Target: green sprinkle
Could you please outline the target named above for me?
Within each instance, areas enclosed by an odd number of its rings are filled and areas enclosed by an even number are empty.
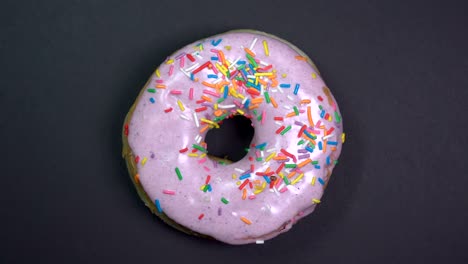
[[[177,168],[176,166],[175,171],[179,180],[182,180],[183,178],[181,173],[178,167]]]
[[[252,111],[255,116],[259,115],[258,114],[258,111],[257,113],[256,109],[255,109]]]
[[[249,152],[250,149],[249,148],[245,148],[245,151],[248,152]]]
[[[287,186],[288,185],[290,184],[289,179],[285,176],[284,175],[283,179]]]
[[[218,122],[225,119],[228,115],[228,113],[226,113],[218,117],[216,117],[212,120],[215,122]]]
[[[257,121],[260,121],[262,119],[262,115],[258,115],[257,117]]]
[[[298,166],[295,164],[285,164],[285,168],[295,168]]]
[[[334,160],[334,165],[338,164],[338,160]]]
[[[270,103],[271,102],[270,97],[268,92],[264,92],[264,96],[267,103]]]
[[[146,90],[149,92],[152,93],[156,93],[156,89],[151,88]]]
[[[218,99],[217,102],[218,103],[220,103],[224,101],[226,99],[222,97]]]
[[[302,138],[297,144],[297,145],[301,145],[305,143],[305,142]]]
[[[247,53],[246,56],[250,63],[256,68],[258,67],[258,65],[255,60],[251,55]]]
[[[336,110],[334,114],[335,114],[335,120],[337,123],[341,122],[341,118]]]
[[[320,162],[317,161],[312,161],[311,164],[316,165]]]
[[[299,115],[299,111],[297,107],[295,105],[293,108],[296,115],[297,117]]]
[[[229,202],[226,198],[222,197],[221,200],[224,204],[228,204]]]
[[[287,133],[291,128],[291,125],[290,125],[287,127],[282,131],[281,132],[280,134],[283,135]]]
[[[203,192],[206,192],[208,189],[209,188],[209,184],[206,184],[203,189]]]
[[[323,107],[320,105],[318,106],[320,110],[323,110]]]
[[[256,158],[256,161],[260,161],[259,162],[263,160],[261,159],[263,158],[260,157]]]
[[[236,68],[239,70],[241,70],[245,68],[245,64],[243,64],[238,67]]]
[[[207,150],[204,148],[196,144],[193,144],[192,147],[205,153],[207,153]]]

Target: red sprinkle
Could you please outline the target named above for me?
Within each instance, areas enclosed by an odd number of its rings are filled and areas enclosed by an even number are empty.
[[[194,74],[194,75],[210,65],[211,63],[212,62],[208,61],[207,62],[203,64],[193,71],[192,74]]]
[[[247,179],[239,186],[239,190],[241,190],[250,182],[249,179]]]
[[[284,161],[283,164],[282,162],[276,171],[275,170],[276,174],[279,174],[284,167],[285,165]]]
[[[195,60],[195,58],[190,54],[186,54],[186,57],[192,62],[196,61]]]
[[[293,159],[294,162],[296,163],[297,160],[295,156],[284,149],[281,149],[280,151],[287,156]]]
[[[304,131],[307,127],[306,125],[303,125],[300,130],[298,134],[298,138],[300,138],[302,135]]]
[[[325,120],[328,120],[329,116],[329,113],[326,113],[326,115],[324,117]]]
[[[250,166],[251,172],[254,172],[255,168],[254,164],[251,164]]]
[[[140,159],[139,155],[138,157],[137,155],[135,158],[135,163],[138,163]]]
[[[207,107],[205,106],[198,108],[195,109],[195,112],[201,112],[207,110]]]
[[[164,112],[167,113],[171,112],[173,109],[174,108],[170,107],[166,109],[165,108]]]
[[[198,219],[201,220],[204,216],[203,212],[202,214],[199,215]]]
[[[278,134],[286,127],[284,126],[282,126],[278,129],[277,129],[275,133]]]
[[[319,101],[323,101],[323,98],[320,96],[317,97]]]
[[[278,121],[282,121],[285,119],[282,117],[274,117],[274,120]]]
[[[258,89],[253,88],[249,88],[247,91],[249,94],[258,96],[259,94],[260,96],[260,91],[256,90]]]
[[[206,179],[205,184],[208,184],[211,178],[211,177],[209,174]]]
[[[326,131],[326,135],[329,135],[334,131],[334,127],[331,127],[330,129]]]
[[[188,151],[188,148],[187,147],[179,150],[180,153],[184,153]]]
[[[128,124],[125,124],[124,128],[124,132],[125,136],[128,136],[129,132],[129,128]]]

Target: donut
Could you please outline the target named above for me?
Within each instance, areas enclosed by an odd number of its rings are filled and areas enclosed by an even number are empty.
[[[343,131],[341,114],[335,99],[323,80],[317,68],[306,54],[287,41],[267,33],[251,30],[234,30],[189,44],[168,57],[155,71],[144,86],[126,117],[123,126],[123,154],[133,183],[140,197],[151,211],[169,225],[185,233],[201,237],[210,238],[233,245],[261,243],[289,230],[300,219],[312,213],[318,205],[339,157],[345,138]],[[228,138],[208,144],[206,139],[211,132],[221,131],[230,121],[232,129],[243,131],[252,130],[253,134],[248,141],[241,158],[220,155],[240,147]],[[209,149],[214,143],[228,151]],[[247,125],[233,122],[240,119],[248,121]]]

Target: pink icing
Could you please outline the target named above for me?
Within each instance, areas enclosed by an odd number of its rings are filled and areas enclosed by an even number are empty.
[[[134,155],[140,157],[137,167],[140,182],[150,198],[158,201],[164,213],[178,223],[194,231],[231,244],[243,244],[269,239],[288,230],[301,218],[313,212],[323,193],[324,187],[339,156],[342,144],[342,124],[338,107],[331,94],[327,95],[323,90],[324,82],[312,66],[302,59],[296,48],[273,36],[260,33],[234,31],[208,38],[186,46],[178,51],[159,67],[158,71],[153,74],[139,100],[129,123],[128,143]],[[199,123],[198,128],[194,119],[195,109],[203,106],[195,102],[205,95],[216,101],[224,93],[202,85],[202,80],[211,83],[218,81],[207,76],[215,74],[221,79],[225,78],[220,70],[214,67],[206,68],[193,75],[199,82],[192,81],[189,73],[196,69],[195,64],[201,65],[209,60],[214,64],[219,62],[210,58],[219,56],[214,49],[222,51],[229,63],[239,59],[248,62],[244,47],[251,48],[260,67],[274,65],[269,71],[275,70],[279,84],[290,84],[290,88],[261,86],[261,95],[265,90],[278,103],[278,109],[264,101],[256,111],[266,116],[259,121],[254,117],[252,121],[255,128],[252,144],[257,145],[267,142],[264,152],[252,147],[246,158],[229,165],[216,165],[207,157],[191,157],[187,155],[192,152],[192,144],[197,144],[196,139],[206,134],[198,132],[203,125],[201,118],[214,119],[213,109],[209,107],[206,111],[196,113]],[[237,178],[243,174],[240,170],[247,171],[253,163],[256,170],[250,174],[249,182],[257,180],[262,184],[266,180],[261,176],[257,176],[255,172],[264,172],[269,166],[273,172],[281,165],[274,159],[264,162],[273,151],[282,156],[281,149],[293,154],[297,164],[305,160],[307,155],[313,161],[318,161],[319,168],[308,162],[289,182],[294,184],[287,185],[283,182],[271,190],[268,183],[260,193],[246,183],[247,197],[244,201],[238,184],[244,182],[233,178],[231,174],[236,174]],[[304,152],[304,144],[298,146],[298,134],[301,128],[300,123],[307,125],[309,133],[317,136],[316,145],[312,152]],[[229,96],[217,107],[236,105],[226,111],[236,110],[242,105],[242,99]],[[307,106],[311,107],[315,127],[310,127],[307,115]],[[283,125],[291,125],[291,129],[283,135],[274,132]],[[204,192],[201,188],[204,184],[209,174],[211,190]],[[298,108],[300,114],[286,119],[286,114],[294,111],[293,106]],[[319,149],[318,144],[326,142],[331,142],[324,151]],[[239,93],[251,99],[244,87],[239,87]],[[284,168],[281,172],[286,176],[294,169]],[[176,166],[184,178],[180,181],[175,171]],[[301,99],[311,99],[311,104],[300,104]],[[268,57],[262,43],[266,40],[269,52]],[[293,92],[296,84],[301,85],[296,96]],[[239,108],[248,115],[253,115],[251,110]],[[331,121],[320,117],[328,112]],[[183,104],[184,112],[178,107],[178,99]],[[284,121],[274,121],[275,117],[284,117]],[[324,139],[325,133],[333,128],[331,134]],[[263,158],[260,162],[255,160],[259,154]],[[293,182],[302,173],[302,180]],[[228,200],[228,204],[221,202],[222,197]],[[165,90],[155,87],[164,84]],[[286,164],[295,163],[291,158]],[[154,87],[155,93],[147,92]],[[251,224],[246,223],[241,219],[247,219]],[[188,151],[180,153],[186,146]],[[203,50],[197,45],[203,43]]]

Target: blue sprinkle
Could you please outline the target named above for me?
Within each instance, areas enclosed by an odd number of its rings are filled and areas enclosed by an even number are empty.
[[[320,116],[322,119],[325,115],[325,110],[321,110]]]
[[[263,177],[268,184],[270,184],[271,181],[270,180],[268,176],[263,176]]]
[[[318,178],[319,183],[322,185],[326,184],[325,183],[323,179],[322,178]]]
[[[328,141],[327,144],[330,145],[335,145],[336,147],[337,143],[336,141]]]
[[[306,146],[305,149],[310,152],[313,152],[313,148],[309,147],[311,146]]]
[[[242,73],[247,77],[248,74],[245,69],[241,69]]]
[[[296,83],[295,88],[293,93],[296,95],[297,95],[298,91],[300,87],[300,86],[301,85],[297,84]]]
[[[318,144],[319,150],[322,150],[322,142],[321,140]]]
[[[208,191],[211,192],[212,190],[211,184],[208,184]]]
[[[330,163],[330,156],[327,156],[326,160],[326,164],[329,165]]]
[[[316,169],[320,169],[321,168],[320,165],[316,165],[314,166]]]
[[[191,73],[190,78],[193,82],[194,80],[194,75],[195,74]]]
[[[163,211],[161,207],[160,203],[158,199],[156,199],[155,202],[156,207],[159,213],[162,213]]]
[[[265,142],[261,144],[255,146],[256,149],[260,149],[264,148],[267,144],[267,142]]]
[[[216,79],[219,77],[215,74],[211,74],[207,75],[208,78],[212,78]]]
[[[240,60],[235,64],[242,65],[246,64],[246,61]]]
[[[306,130],[303,131],[304,133],[305,134],[310,138],[313,139],[317,139],[315,138],[317,137],[311,134]]]
[[[248,107],[250,103],[250,99],[247,99],[245,103],[244,104],[244,108],[248,108]]]
[[[211,57],[211,60],[218,61],[218,57]]]
[[[290,88],[291,85],[289,84],[280,84],[280,87],[283,88]]]
[[[222,40],[223,39],[217,39],[219,40],[214,41],[216,40],[212,40],[211,43],[213,46],[216,46],[220,44]]]
[[[249,66],[252,72],[252,74],[255,74],[257,72],[254,70],[254,66],[253,65],[249,63]]]
[[[225,98],[226,99],[228,95],[229,87],[227,85],[224,87],[224,91],[223,98]]]
[[[150,102],[154,104],[155,102],[155,100],[152,96],[149,100]]]
[[[248,174],[241,175],[239,178],[239,180],[243,180],[249,178],[250,178],[251,174],[250,176],[250,173],[246,173]]]

